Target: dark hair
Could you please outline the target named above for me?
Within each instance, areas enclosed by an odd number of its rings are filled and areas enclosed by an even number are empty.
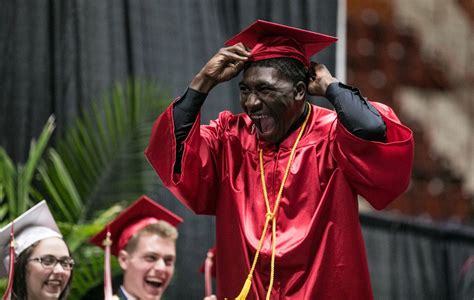
[[[26,249],[16,258],[14,266],[14,276],[12,296],[12,300],[21,300],[28,299],[27,294],[27,286],[26,282],[27,274],[27,265],[31,256],[33,251],[41,241],[37,241]],[[69,278],[68,282],[65,288],[58,299],[62,300],[66,300],[70,290],[73,276],[73,270],[71,270],[71,274]]]
[[[310,76],[308,70],[304,65],[304,64],[297,60],[292,58],[282,57],[278,58],[275,58],[257,61],[250,61],[245,63],[244,67],[244,71],[245,71],[252,67],[271,67],[277,69],[285,78],[289,80],[295,84],[300,81],[304,82],[306,86],[308,85]]]

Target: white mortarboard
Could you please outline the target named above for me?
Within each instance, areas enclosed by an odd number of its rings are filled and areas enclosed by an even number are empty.
[[[9,271],[9,263],[10,259],[9,255],[10,237],[12,223],[14,228],[15,254],[17,258],[23,251],[36,242],[47,238],[56,237],[63,238],[56,223],[47,205],[45,199],[34,206],[0,230],[0,246],[2,257],[2,263],[0,263],[0,277],[4,277],[8,275]]]

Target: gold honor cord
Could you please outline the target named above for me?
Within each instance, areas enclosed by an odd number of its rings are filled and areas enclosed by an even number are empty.
[[[269,222],[272,221],[272,242],[271,265],[270,281],[266,297],[267,300],[269,300],[274,280],[275,264],[276,242],[276,214],[278,210],[284,186],[287,179],[292,162],[294,158],[297,146],[301,138],[307,124],[311,111],[311,105],[307,103],[309,110],[299,132],[296,140],[292,148],[289,160],[282,180],[273,211],[270,208],[270,204],[268,200],[263,162],[263,151],[261,148],[259,152],[260,168],[260,174],[265,203],[267,210],[265,224],[259,241],[250,271],[239,295],[234,299],[238,300],[242,300],[246,299],[251,287],[253,275],[267,230]]]

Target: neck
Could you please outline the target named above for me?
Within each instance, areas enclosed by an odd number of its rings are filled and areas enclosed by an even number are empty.
[[[282,140],[275,144],[278,149],[279,145],[279,144],[302,125],[308,113],[308,106],[305,100],[303,107],[302,106],[302,111],[300,115],[293,123],[285,136]]]
[[[287,136],[301,126],[305,119],[308,112],[308,106],[305,101],[304,104],[302,108],[302,111],[299,117],[297,118],[288,131]]]
[[[132,300],[137,298],[135,297],[128,292],[124,286],[125,285],[121,285],[120,290],[122,294],[125,298],[126,299]]]

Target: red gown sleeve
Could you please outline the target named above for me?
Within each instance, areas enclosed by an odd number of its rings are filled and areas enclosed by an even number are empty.
[[[335,141],[333,153],[338,163],[347,179],[358,193],[362,196],[376,209],[382,209],[398,196],[405,191],[409,184],[413,162],[414,154],[414,146],[413,135],[410,129],[400,123],[399,119],[389,107],[379,103],[371,102],[382,116],[387,128],[386,143],[369,141],[358,138],[347,131],[342,124],[338,123],[335,132]]]
[[[174,133],[173,112],[173,105],[170,105],[164,113],[158,117],[153,127],[149,145],[145,151],[145,155],[161,179],[164,185],[186,206],[198,214],[215,214],[216,201],[217,195],[217,188],[220,181],[220,176],[218,167],[216,162],[221,148],[219,140],[220,130],[219,121],[212,122],[207,126],[200,126],[200,116],[199,114],[190,132],[183,143],[184,147],[180,174],[174,173],[174,166],[176,158],[176,141]]]

